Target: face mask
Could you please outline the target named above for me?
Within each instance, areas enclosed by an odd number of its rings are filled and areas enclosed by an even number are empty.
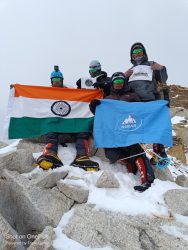
[[[140,64],[142,62],[143,56],[140,56],[134,59],[137,64]]]

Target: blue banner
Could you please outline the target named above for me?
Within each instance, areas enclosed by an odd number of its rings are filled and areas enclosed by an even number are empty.
[[[94,124],[94,132],[95,146],[98,148],[108,148],[121,147],[128,146],[133,144],[140,143],[148,144],[159,143],[171,147],[173,146],[172,135],[172,129],[169,108],[166,106],[168,102],[164,100],[155,101],[147,102],[129,102],[106,99],[104,99],[99,106],[97,106],[95,115]]]

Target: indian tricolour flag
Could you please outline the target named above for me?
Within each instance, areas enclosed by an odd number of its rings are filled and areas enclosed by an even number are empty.
[[[49,132],[69,133],[92,132],[94,117],[89,108],[90,101],[94,99],[100,99],[104,96],[101,90],[76,89],[68,88],[57,88],[14,84],[12,89],[10,90],[10,94],[8,106],[8,110],[6,120],[6,134],[8,139],[25,138],[37,137],[38,136],[43,135]]]

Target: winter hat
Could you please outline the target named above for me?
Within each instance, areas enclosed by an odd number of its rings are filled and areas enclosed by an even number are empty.
[[[112,85],[113,83],[116,79],[122,79],[125,83],[125,76],[123,72],[115,72],[111,77],[111,81]]]

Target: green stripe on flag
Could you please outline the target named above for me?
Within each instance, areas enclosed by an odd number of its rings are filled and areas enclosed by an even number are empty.
[[[37,137],[48,133],[49,132],[70,133],[91,132],[92,132],[93,126],[94,117],[86,118],[78,118],[66,119],[57,117],[47,118],[36,118],[25,117],[21,118],[11,118],[10,120],[9,131],[9,139],[28,138]]]

